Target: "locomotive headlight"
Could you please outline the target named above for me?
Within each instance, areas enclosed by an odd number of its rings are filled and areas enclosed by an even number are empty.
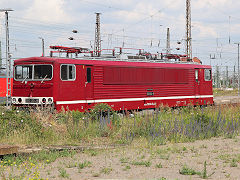
[[[43,102],[45,105],[46,101],[46,98],[43,98],[42,100],[42,104]]]
[[[21,103],[22,103],[22,98],[18,98],[18,102]]]
[[[48,98],[48,103],[51,104],[52,103],[52,99],[50,98]]]
[[[16,98],[12,98],[12,103],[16,103]]]

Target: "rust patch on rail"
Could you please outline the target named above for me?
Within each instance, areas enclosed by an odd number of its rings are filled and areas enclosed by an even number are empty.
[[[0,144],[0,155],[3,155],[14,154],[18,153],[19,147],[18,146],[10,145]]]

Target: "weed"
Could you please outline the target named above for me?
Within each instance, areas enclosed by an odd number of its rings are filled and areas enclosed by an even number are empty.
[[[180,153],[181,151],[179,148],[175,147],[174,146],[171,150],[172,153]]]
[[[36,162],[37,161],[44,162],[49,164],[53,162],[58,158],[63,157],[72,157],[77,153],[74,151],[68,150],[65,150],[61,151],[41,151],[32,155],[31,156],[32,161]]]
[[[108,168],[106,167],[101,169],[101,173],[107,174],[111,174],[110,173],[112,170],[112,168]]]
[[[196,153],[197,151],[193,145],[190,149],[192,153]]]
[[[207,171],[206,160],[204,163],[204,167],[202,175],[202,178],[206,179],[207,177]]]
[[[226,163],[229,163],[230,161],[231,155],[229,154],[222,154],[217,157],[222,160]]]
[[[237,160],[234,158],[233,158],[230,164],[230,167],[237,167]]]
[[[91,156],[97,156],[99,152],[93,149],[86,149],[88,150],[84,150],[83,152]]]
[[[51,171],[49,170],[47,170],[47,175],[50,176],[51,175]]]
[[[230,178],[230,174],[226,174],[225,176],[226,178]]]
[[[59,168],[58,170],[60,174],[59,173],[59,177],[65,178],[69,178],[69,174],[67,174],[66,170],[63,168]]]
[[[128,163],[129,159],[129,158],[124,157],[120,159],[120,162],[123,163]]]
[[[201,178],[206,179],[213,175],[215,172],[214,172],[209,175],[207,175],[207,164],[205,160],[204,165],[204,167],[203,172],[199,174]]]
[[[163,154],[167,153],[170,149],[171,148],[167,149],[159,149],[155,152],[158,154]]]
[[[91,156],[97,156],[98,152],[93,150],[91,150],[90,153]]]
[[[160,155],[158,157],[161,159],[168,160],[170,156],[168,153],[171,149],[172,148],[169,148],[165,149],[159,149],[155,152]]]
[[[162,168],[163,167],[161,163],[157,163],[159,164],[156,164],[156,168]]]
[[[235,157],[236,161],[239,162],[240,162],[240,154],[236,154]]]
[[[100,175],[100,173],[95,173],[94,172],[93,177],[99,177]]]
[[[82,169],[86,167],[90,167],[92,163],[89,161],[84,161],[83,163],[79,163],[78,166],[79,169]]]
[[[149,161],[134,161],[133,160],[132,165],[137,165],[141,166],[150,167],[151,166],[151,162]]]
[[[75,162],[69,162],[66,167],[69,168],[77,167],[77,163]]]
[[[180,171],[179,169],[179,173],[183,175],[196,175],[196,174],[200,175],[202,173],[195,171],[195,170],[190,168],[185,165],[184,165]]]
[[[128,165],[127,164],[123,170],[125,171],[130,169],[132,168]]]
[[[206,150],[207,146],[203,144],[203,145],[200,146],[200,148],[205,148]]]
[[[169,160],[170,155],[168,154],[161,154],[160,153],[159,158],[165,160]]]

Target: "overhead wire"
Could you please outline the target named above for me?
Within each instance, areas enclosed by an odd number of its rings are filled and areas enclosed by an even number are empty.
[[[42,24],[41,22],[35,23],[31,20],[23,19],[22,21],[20,17],[17,21],[20,22],[28,22],[28,29],[28,30],[24,31],[27,33],[31,31],[27,31],[33,29],[35,29],[31,27],[31,23],[32,25],[37,24],[35,25],[39,26],[45,30],[39,30],[37,31],[41,32],[45,31],[44,33],[52,37],[61,37],[64,35],[66,35],[67,37],[68,33],[64,30],[69,28],[66,27],[71,26],[71,24],[67,24],[63,23],[64,24],[52,23],[53,24],[49,23],[47,26],[44,22]],[[128,36],[124,34],[125,35],[121,37],[125,37],[125,42],[128,39],[139,39],[144,41],[148,41],[149,39],[148,37],[142,38]],[[155,15],[147,15],[149,16],[142,19],[142,20],[137,22],[133,24],[131,24],[124,28],[125,30],[128,29],[129,26],[133,26],[135,25],[143,22]],[[17,26],[15,26],[15,30],[16,30],[19,32],[24,32],[22,31],[20,30],[25,27],[24,26],[20,26],[20,28],[18,24],[18,28]],[[52,29],[48,27],[51,26],[55,26],[56,29]],[[150,37],[151,40],[158,39],[160,38],[158,38]],[[112,32],[113,36],[117,36],[120,37],[120,35],[114,34]],[[46,33],[45,27],[47,30],[48,28],[51,29],[47,32]],[[156,11],[156,15],[160,13],[160,9],[157,13]],[[89,41],[91,38],[89,39],[81,39],[84,40]],[[102,6],[104,4],[98,3],[97,4]],[[111,9],[115,9],[114,7],[108,7]],[[91,2],[88,0],[80,0],[82,1],[86,1]],[[203,40],[198,40],[198,42],[205,41]],[[118,8],[116,9],[120,10],[122,10],[124,9]],[[87,35],[88,34],[82,33],[83,35]],[[152,36],[153,33],[151,31],[151,36]],[[65,31],[66,33],[67,34],[63,34]],[[39,34],[37,33],[35,32],[35,34]],[[141,12],[139,13],[140,15],[141,13]],[[94,3],[96,4],[95,1]],[[19,28],[21,29],[16,29]],[[64,32],[62,33],[59,32]],[[172,39],[171,42],[173,41]],[[125,43],[128,44],[127,42]],[[139,12],[135,12],[137,13]],[[69,29],[71,29],[70,27]],[[33,33],[32,31],[31,33]],[[209,41],[211,41],[210,39]],[[203,47],[205,47],[204,45]],[[57,27],[58,26],[60,27]]]

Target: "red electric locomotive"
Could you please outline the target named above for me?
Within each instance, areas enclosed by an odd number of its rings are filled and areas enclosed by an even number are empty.
[[[83,57],[78,59],[51,57],[32,57],[15,60],[14,67],[14,74],[12,103],[17,106],[30,105],[39,105],[43,104],[52,105],[59,111],[63,106],[66,109],[84,111],[89,109],[98,103],[107,103],[115,110],[126,110],[155,108],[164,105],[172,107],[176,106],[201,105],[213,104],[211,66],[193,63],[150,60],[125,60],[114,58]]]

